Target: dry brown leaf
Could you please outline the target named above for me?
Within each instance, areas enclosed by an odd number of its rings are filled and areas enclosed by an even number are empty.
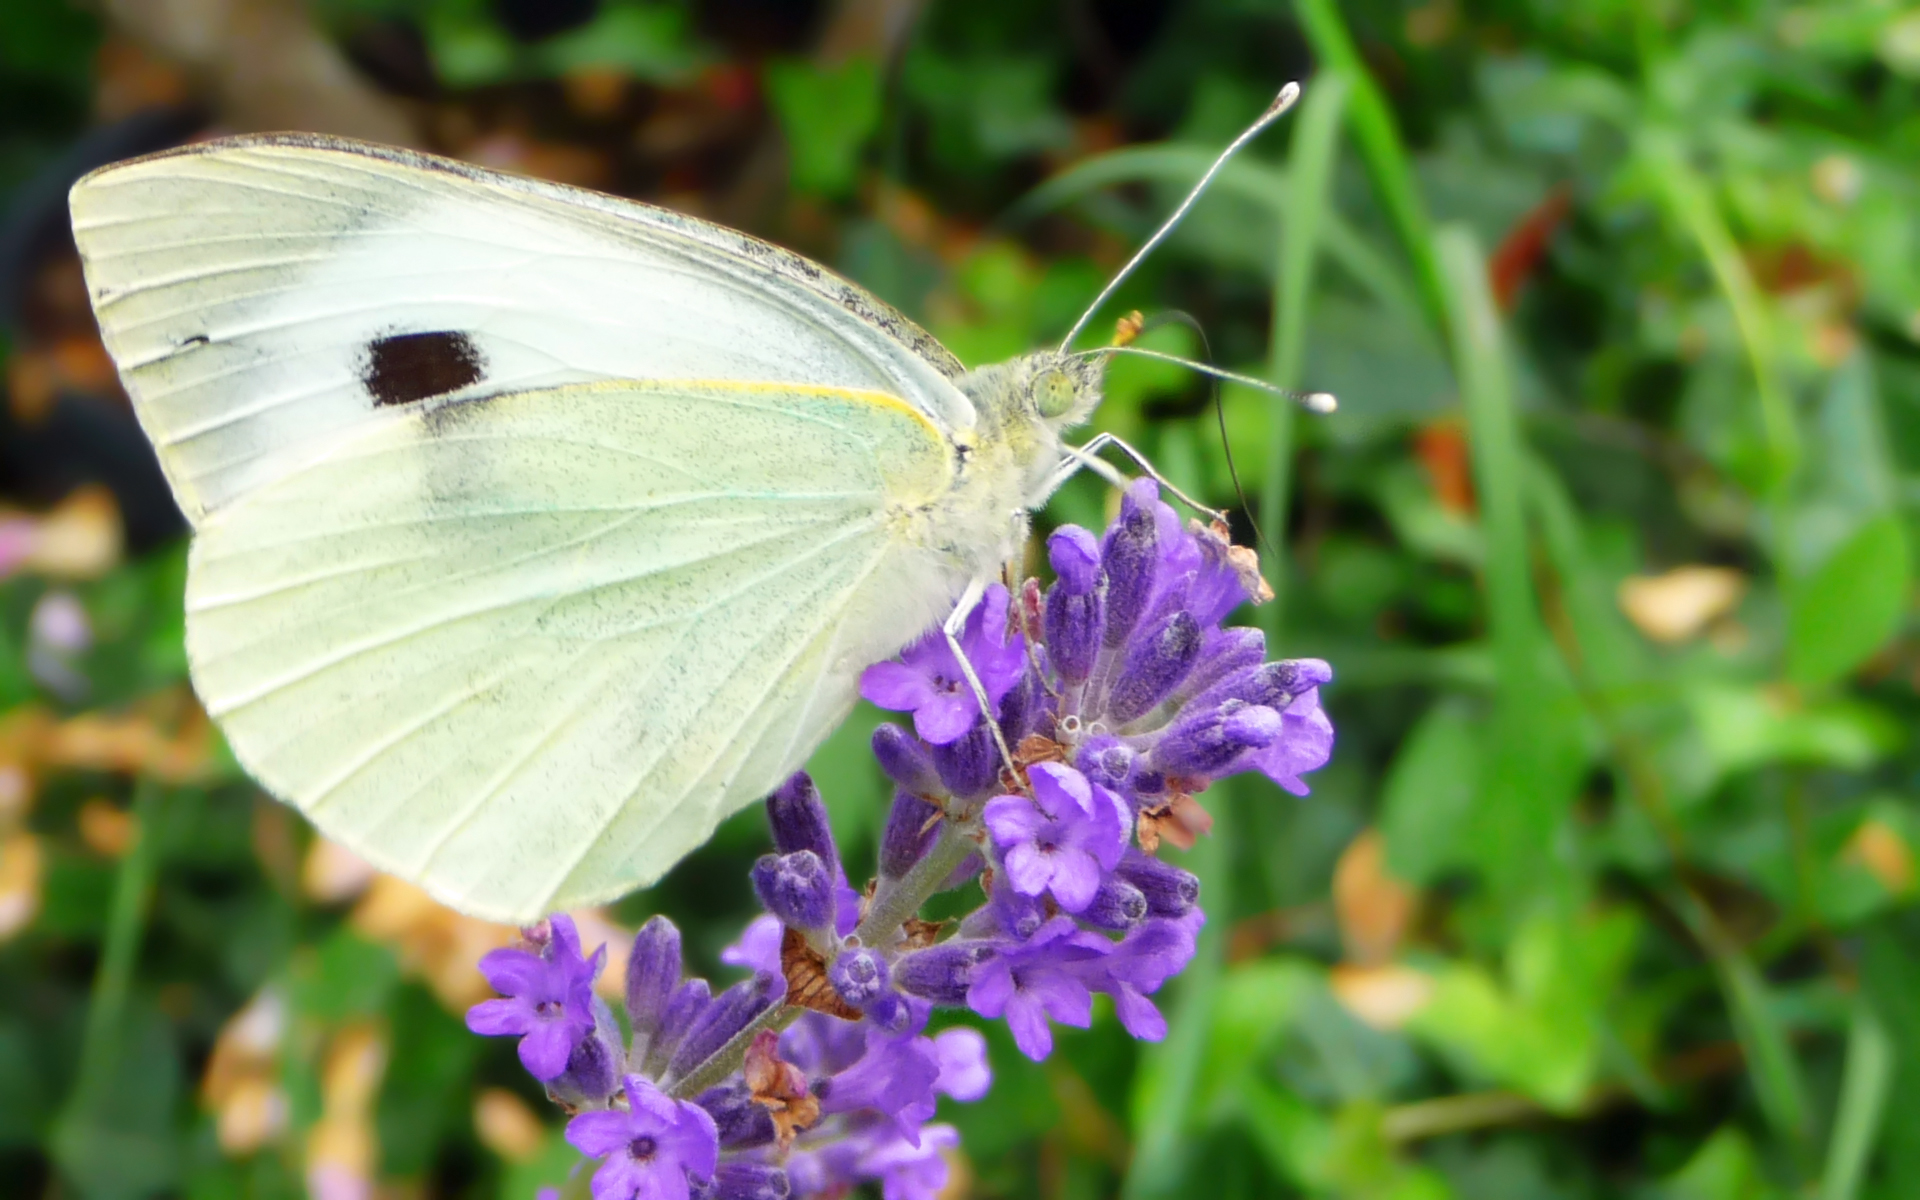
[[[1418,894],[1408,885],[1392,876],[1386,865],[1384,839],[1376,829],[1366,829],[1354,839],[1340,857],[1333,875],[1332,894],[1343,945],[1349,961],[1363,965],[1379,965],[1392,957],[1401,942],[1417,908]]]
[[[840,997],[827,978],[824,959],[807,944],[803,935],[790,927],[783,931],[781,950],[782,970],[787,983],[785,1003],[806,1008],[851,1021],[861,1021],[863,1014]]]
[[[90,849],[101,856],[116,859],[122,857],[133,844],[138,832],[137,822],[133,814],[104,797],[92,797],[83,804],[77,815],[77,827],[82,841]]]
[[[140,711],[118,714],[84,713],[47,728],[37,757],[41,764],[76,769],[148,775],[164,783],[192,782],[204,778],[213,767],[214,738],[210,721],[186,689],[171,689],[142,701]]]
[[[1842,858],[1859,864],[1875,877],[1888,892],[1898,895],[1908,893],[1915,885],[1915,871],[1912,849],[1899,832],[1879,819],[1869,819],[1861,824],[1842,851]]]
[[[1433,978],[1415,968],[1396,964],[1364,965],[1344,963],[1332,967],[1329,977],[1331,990],[1340,1003],[1363,1022],[1376,1029],[1399,1030],[1431,1001],[1435,990]]]
[[[475,1098],[472,1118],[476,1135],[481,1143],[501,1158],[511,1163],[524,1163],[536,1159],[546,1144],[547,1130],[533,1111],[518,1095],[505,1088],[483,1089]]]
[[[421,889],[384,873],[377,875],[347,919],[357,932],[395,948],[404,971],[424,980],[448,1010],[458,1013],[493,994],[477,967],[478,959],[492,949],[513,944],[520,937],[516,928],[472,918],[441,905]]]
[[[820,1103],[809,1091],[805,1074],[795,1065],[780,1059],[778,1052],[778,1034],[764,1029],[751,1040],[744,1059],[743,1075],[753,1101],[767,1109],[775,1127],[777,1142],[782,1153],[790,1149],[797,1134],[811,1127],[820,1119]]]
[[[1682,642],[1694,637],[1716,619],[1731,612],[1744,594],[1748,582],[1740,572],[1724,567],[1688,565],[1655,576],[1634,576],[1620,582],[1617,598],[1621,610],[1640,631],[1652,640],[1669,644]]]
[[[340,844],[325,837],[314,837],[302,862],[300,876],[302,893],[310,899],[323,904],[341,903],[363,894],[372,883],[378,872],[373,866]]]
[[[41,905],[44,858],[40,839],[32,832],[18,831],[0,838],[0,941],[4,941],[26,928],[38,914]]]
[[[104,574],[120,561],[123,549],[123,532],[118,507],[111,491],[103,486],[89,485],[78,488],[37,522],[33,537],[20,565],[25,569],[50,578],[67,580],[92,579]]]
[[[278,1058],[289,1027],[285,1000],[277,990],[267,987],[221,1026],[199,1086],[202,1103],[215,1114],[216,1135],[223,1152],[235,1157],[253,1153],[287,1129],[288,1101],[278,1085]]]
[[[1167,804],[1141,812],[1137,820],[1136,836],[1141,848],[1149,853],[1156,853],[1163,840],[1184,851],[1193,849],[1198,837],[1210,832],[1213,818],[1189,793],[1177,792]]]

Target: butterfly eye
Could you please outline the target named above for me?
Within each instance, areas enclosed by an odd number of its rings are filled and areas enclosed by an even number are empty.
[[[1073,408],[1076,398],[1076,390],[1073,382],[1066,373],[1058,370],[1046,370],[1035,379],[1033,393],[1036,406],[1040,416],[1046,419],[1055,419],[1065,415]]]

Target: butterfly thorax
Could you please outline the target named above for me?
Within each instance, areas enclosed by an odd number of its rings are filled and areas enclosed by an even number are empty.
[[[988,559],[964,564],[970,574],[987,574],[1016,553],[1026,534],[1026,513],[1042,504],[1058,481],[1064,455],[1061,431],[1086,419],[1100,401],[1100,362],[1053,351],[1042,351],[971,372],[959,381],[960,390],[972,401],[976,416],[973,427],[950,431],[957,458],[954,485],[932,516],[936,542],[956,547],[990,549]]]

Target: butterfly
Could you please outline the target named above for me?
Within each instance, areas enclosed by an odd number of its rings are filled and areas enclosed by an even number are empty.
[[[739,809],[793,772],[851,709],[860,672],[975,600],[1024,539],[1026,515],[1081,464],[1113,470],[1061,438],[1098,404],[1102,356],[1060,346],[972,372],[917,324],[801,255],[677,212],[401,150],[302,134],[212,140],[97,170],[71,190],[72,225],[101,333],[193,534],[186,588],[186,643],[194,687],[247,772],[340,843],[461,911],[513,922],[609,899],[654,881]],[[1228,154],[1292,102],[1288,92]]]

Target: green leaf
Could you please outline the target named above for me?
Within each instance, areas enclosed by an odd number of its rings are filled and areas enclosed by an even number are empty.
[[[1724,1127],[1713,1135],[1680,1170],[1666,1180],[1662,1189],[1664,1200],[1760,1200],[1768,1194],[1752,1150],[1744,1136],[1733,1127]]]
[[[1894,1071],[1895,1047],[1884,1024],[1868,1001],[1861,997],[1855,1002],[1846,1055],[1843,1081],[1821,1185],[1820,1200],[1855,1200],[1866,1171],[1868,1158],[1878,1138]]]
[[[1391,765],[1382,790],[1381,830],[1386,842],[1388,862],[1394,874],[1416,884],[1431,884],[1444,870],[1460,864],[1459,844],[1480,791],[1482,750],[1471,708],[1460,698],[1452,696],[1437,703],[1411,731]]]
[[[795,59],[769,64],[765,75],[769,98],[787,142],[793,186],[798,190],[836,197],[849,193],[858,178],[861,152],[878,127],[881,115],[881,83],[877,67],[870,59],[855,57],[838,66],[827,67]]]
[[[1803,686],[1819,686],[1839,680],[1861,664],[1898,629],[1906,608],[1910,569],[1908,549],[1900,518],[1887,512],[1866,522],[1808,578],[1792,588],[1788,635],[1788,676]]]

